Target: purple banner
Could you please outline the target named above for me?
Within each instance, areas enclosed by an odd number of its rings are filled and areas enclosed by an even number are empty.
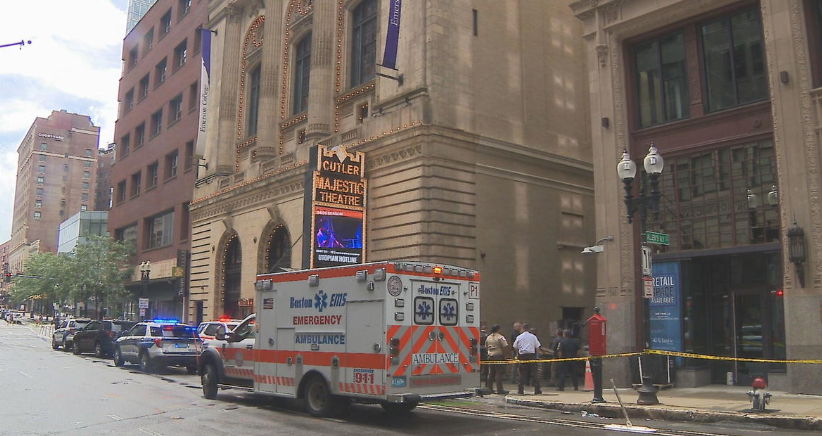
[[[396,62],[398,41],[400,25],[401,8],[402,0],[390,0],[390,4],[388,18],[388,22],[385,46],[382,66],[395,70],[396,70]]]

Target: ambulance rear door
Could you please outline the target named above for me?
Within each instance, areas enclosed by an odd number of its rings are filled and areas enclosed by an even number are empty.
[[[384,396],[386,392],[385,379],[386,350],[385,337],[384,299],[349,299],[346,305],[347,330],[346,339],[346,356],[341,364],[344,371],[344,378],[338,386],[341,393],[357,395]]]

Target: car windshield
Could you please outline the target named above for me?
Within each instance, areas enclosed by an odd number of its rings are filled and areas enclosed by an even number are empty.
[[[75,324],[75,328],[79,329],[84,327],[90,323],[90,321],[86,320],[84,321],[76,321]]]
[[[173,337],[176,338],[195,338],[197,333],[195,328],[190,326],[184,325],[164,325],[158,329],[161,333],[162,337],[169,338]],[[159,334],[155,335],[155,327],[152,327],[152,336],[159,336]]]

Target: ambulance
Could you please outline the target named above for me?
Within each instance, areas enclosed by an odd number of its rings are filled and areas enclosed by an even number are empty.
[[[433,263],[397,261],[257,275],[255,313],[248,317],[231,332],[218,331],[200,356],[199,366],[204,396],[210,399],[216,398],[218,389],[240,387],[256,393],[301,399],[308,413],[320,416],[338,415],[352,402],[381,404],[387,411],[410,411],[422,401],[470,396],[480,386],[479,359],[480,274],[475,270]]]

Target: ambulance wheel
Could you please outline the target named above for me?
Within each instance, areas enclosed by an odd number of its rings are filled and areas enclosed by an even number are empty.
[[[207,363],[203,368],[201,379],[203,394],[206,399],[216,399],[218,390],[217,379],[217,370],[213,363]]]
[[[313,416],[321,416],[325,417],[332,416],[336,416],[344,412],[348,403],[347,399],[333,395],[324,379],[321,376],[315,375],[308,380],[304,388],[303,395],[306,411]]]
[[[414,402],[398,403],[391,403],[385,402],[381,403],[382,408],[388,413],[397,414],[401,414],[408,413],[415,409],[419,402]]]
[[[115,350],[113,358],[114,365],[117,367],[121,367],[124,366],[124,361],[119,347],[116,347]]]
[[[140,355],[139,364],[140,370],[146,373],[150,373],[154,371],[154,366],[148,353],[144,352]]]

